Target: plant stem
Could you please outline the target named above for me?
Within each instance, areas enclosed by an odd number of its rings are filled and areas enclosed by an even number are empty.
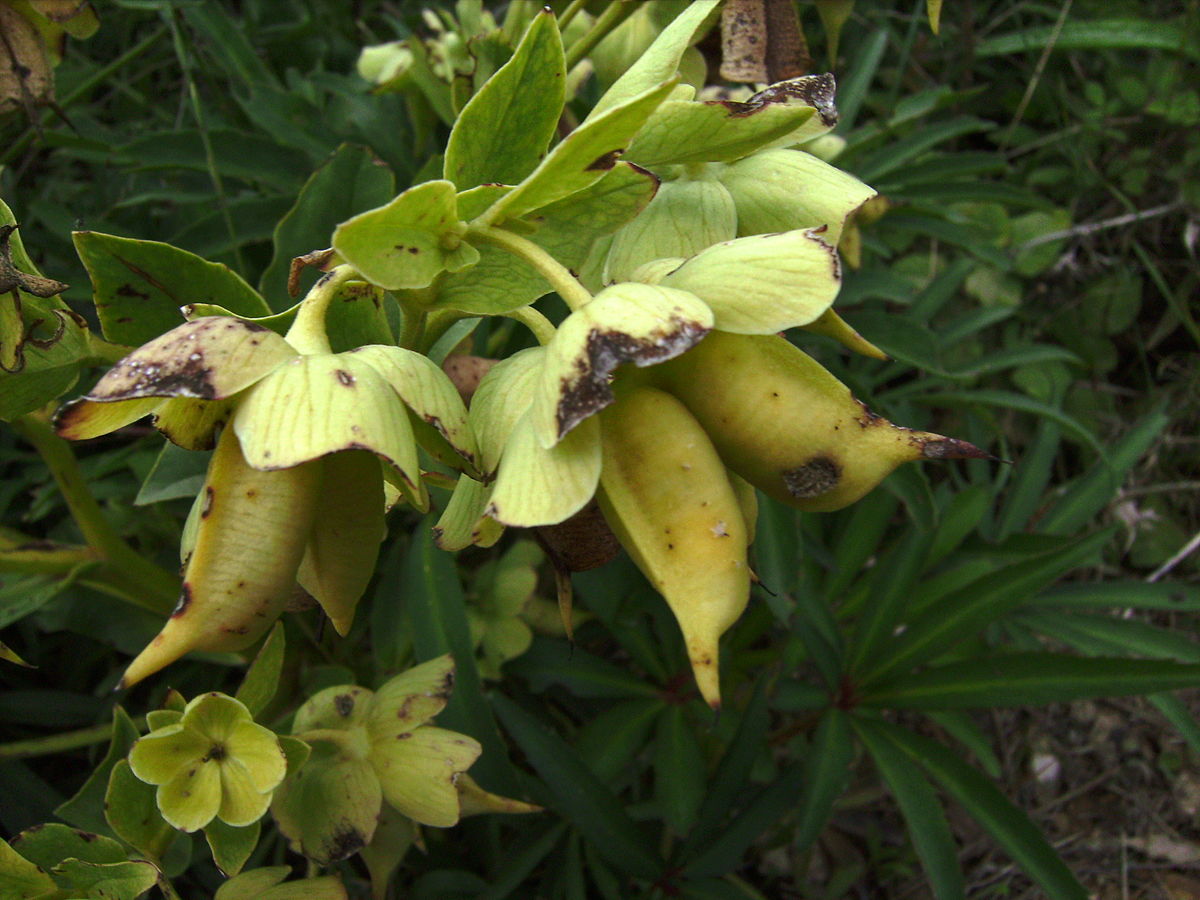
[[[30,413],[12,421],[11,426],[32,444],[49,469],[72,515],[87,543],[108,565],[120,572],[124,580],[138,588],[129,598],[139,605],[157,613],[168,613],[173,607],[179,595],[180,586],[177,577],[145,559],[130,547],[106,519],[98,503],[87,488],[83,474],[69,445],[64,439],[58,437],[45,419]]]
[[[586,33],[567,50],[565,57],[568,72],[612,31],[636,11],[641,4],[628,0],[617,0],[617,2],[611,2]]]
[[[204,117],[199,95],[192,72],[191,62],[184,46],[182,36],[175,18],[177,14],[173,9],[165,9],[162,13],[170,30],[176,55],[181,68],[205,157],[206,167],[217,197],[218,205],[233,246],[232,250],[237,270],[245,272],[245,266],[241,250],[241,243],[229,207],[229,203],[217,165],[210,135]]]
[[[572,0],[559,17],[559,30],[565,30],[578,13],[586,6],[586,0]]]
[[[343,284],[357,274],[354,269],[346,264],[335,268],[318,279],[301,303],[295,319],[284,337],[299,353],[307,355],[332,353],[326,330],[325,319],[328,306]]]
[[[488,225],[474,224],[469,227],[468,238],[474,238],[489,243],[517,256],[528,263],[542,275],[560,295],[573,312],[592,300],[592,295],[584,288],[570,271],[538,244],[505,229]]]
[[[533,333],[539,344],[543,346],[549,343],[556,331],[555,326],[542,313],[531,306],[526,306],[508,312],[503,315],[524,325]]]
[[[109,740],[112,734],[112,723],[107,723],[74,731],[0,744],[0,760],[27,758],[50,755],[100,743]],[[144,726],[144,720],[134,720],[141,730]]]

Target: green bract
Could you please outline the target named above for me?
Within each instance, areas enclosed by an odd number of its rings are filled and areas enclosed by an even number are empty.
[[[229,825],[244,826],[258,820],[270,805],[272,794],[286,774],[286,760],[274,732],[255,723],[244,705],[227,695],[211,691],[189,702],[177,723],[164,726],[137,740],[128,759],[135,776],[158,787],[156,800],[163,817],[173,826],[189,833],[204,827],[217,817]]]
[[[427,724],[445,707],[454,681],[454,661],[446,655],[418,666],[386,682],[377,692],[354,686],[333,687],[316,694],[298,710],[294,724],[295,733],[314,747],[310,759],[279,789],[271,808],[280,828],[298,852],[323,863],[345,858],[372,842],[383,802],[420,824],[442,827],[454,825],[461,815],[456,780],[479,757],[481,746],[472,738]]]
[[[340,634],[349,630],[356,604],[371,576],[384,528],[387,492],[400,494],[419,510],[428,508],[428,494],[419,473],[418,440],[439,460],[473,472],[477,452],[462,401],[442,371],[424,355],[394,346],[374,345],[334,354],[322,330],[313,328],[325,309],[305,309],[308,303],[327,303],[350,273],[345,269],[321,279],[301,308],[286,338],[258,324],[227,316],[203,317],[177,327],[123,358],[85,397],[65,406],[56,419],[60,435],[77,439],[105,434],[146,415],[174,442],[194,450],[213,446],[218,429],[227,422],[239,445],[220,458],[235,454],[250,468],[266,473],[288,471],[288,485],[275,492],[297,502],[273,506],[279,522],[257,513],[258,541],[245,542],[236,565],[222,552],[234,580],[243,579],[234,568],[267,570],[267,563],[252,560],[256,551],[275,564],[284,557],[278,542],[263,540],[263,531],[286,529],[299,539],[295,567],[281,576],[285,582],[294,577],[322,605]],[[185,529],[184,560],[214,497],[210,485],[202,492]],[[240,644],[254,640],[269,624],[285,596],[272,588],[274,596],[259,599],[268,604]],[[237,649],[212,645],[211,636],[177,642],[180,654],[194,648]]]

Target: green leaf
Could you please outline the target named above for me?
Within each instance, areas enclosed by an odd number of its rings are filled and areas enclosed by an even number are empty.
[[[1060,50],[1141,49],[1175,51],[1195,59],[1200,58],[1200,51],[1189,37],[1190,31],[1188,24],[1180,19],[1156,21],[1146,17],[1127,19],[1070,20],[1060,25],[1040,26],[1000,35],[981,41],[974,50],[979,57],[1004,56],[1025,52],[1033,53],[1044,50],[1047,46]]]
[[[585,122],[585,126],[615,108],[667,81],[674,78],[685,50],[693,43],[703,25],[719,4],[719,0],[695,0],[665,28],[627,71],[617,79],[597,102]]]
[[[561,263],[577,272],[583,264],[594,242],[624,225],[642,212],[655,195],[660,182],[654,174],[622,160],[600,179],[587,188],[525,217],[525,221],[539,229],[530,237]]]
[[[918,764],[986,830],[1032,879],[1040,884],[1047,896],[1062,900],[1087,900],[1087,893],[1026,814],[1007,800],[987,778],[962,761],[956,753],[934,741],[880,720],[870,726],[879,739],[886,740]]]
[[[15,579],[6,575],[0,583],[0,627],[7,626],[37,611],[73,584],[78,578],[96,567],[96,561],[88,561],[74,566],[64,573],[43,574],[39,573]]]
[[[210,848],[214,863],[226,877],[236,876],[241,870],[258,844],[261,828],[261,819],[248,826],[238,827],[228,825],[218,819],[214,819],[204,830],[206,840]]]
[[[1144,609],[1167,610],[1182,612],[1200,612],[1200,587],[1177,583],[1164,582],[1150,583],[1142,581],[1113,581],[1101,583],[1073,583],[1056,586],[1037,597],[1037,605],[1048,605],[1065,609],[1105,609],[1133,607]]]
[[[57,884],[48,874],[36,865],[19,855],[7,842],[0,840],[0,892],[13,900],[29,900],[49,894],[57,889]]]
[[[870,723],[859,716],[851,720],[857,734],[871,755],[880,773],[900,808],[907,826],[907,831],[938,900],[955,900],[966,896],[963,875],[958,862],[958,850],[937,794],[916,765],[907,758],[902,749],[889,742],[887,733],[875,730]]]
[[[160,873],[157,867],[149,862],[139,860],[104,864],[95,864],[76,859],[67,859],[54,868],[54,873],[65,880],[76,891],[84,891],[90,897],[100,897],[106,900],[135,900],[158,883]]]
[[[163,444],[148,475],[144,479],[133,502],[135,506],[149,505],[167,500],[196,496],[203,486],[211,453],[186,450],[168,441]]]
[[[667,706],[659,717],[655,743],[654,772],[655,796],[663,819],[677,835],[686,835],[695,821],[707,787],[707,776],[704,758],[684,706],[676,704]]]
[[[282,622],[277,622],[263,643],[237,691],[235,697],[245,705],[252,715],[257,718],[275,696],[281,676],[285,650],[285,634]]]
[[[511,191],[499,199],[482,216],[490,224],[499,224],[505,219],[517,218],[569,196],[592,185],[612,169],[628,142],[662,100],[666,98],[674,87],[674,81],[665,81],[637,94],[599,116],[594,115],[559,143],[534,171]]]
[[[943,654],[959,641],[979,632],[991,622],[1025,602],[1034,594],[1074,567],[1092,559],[1112,537],[1109,529],[1072,542],[1064,548],[1020,561],[984,575],[951,594],[911,622],[903,633],[888,645],[882,647],[874,667],[863,679],[863,687],[885,683],[899,673]]]
[[[733,821],[710,841],[701,846],[684,866],[684,870],[689,877],[719,876],[733,871],[742,865],[746,849],[759,840],[769,827],[783,816],[795,809],[797,796],[805,782],[806,770],[802,764],[797,763],[790,766],[772,783],[762,788],[752,796]]]
[[[927,716],[970,751],[987,774],[994,778],[1001,778],[1002,766],[987,737],[968,712],[954,710],[926,711]]]
[[[1060,611],[1030,612],[1015,617],[1015,623],[1045,634],[1081,651],[1093,655],[1132,655],[1190,663],[1200,663],[1200,645],[1182,632],[1157,627],[1141,620],[1110,615],[1065,614]]]
[[[443,180],[424,183],[406,190],[386,205],[360,214],[338,225],[333,235],[333,248],[369,281],[388,290],[425,288],[443,271],[456,272],[479,261],[479,254],[472,246],[461,243],[455,189],[452,183]]]
[[[665,706],[661,698],[624,701],[613,705],[596,715],[581,727],[575,736],[574,745],[581,760],[600,782],[614,787],[630,777],[636,778],[640,768],[636,760],[647,748],[656,721]]]
[[[483,755],[473,769],[472,775],[489,790],[511,796],[519,794],[520,789],[483,689],[474,656],[474,646],[466,613],[465,598],[455,557],[437,548],[433,540],[430,520],[416,528],[404,566],[406,591],[405,602],[412,627],[415,655],[418,662],[451,653],[456,663],[455,689],[449,703],[438,719],[440,725],[470,735],[484,747]]]
[[[488,889],[476,895],[482,900],[498,900],[516,895],[520,896],[518,892],[530,876],[543,862],[563,837],[568,827],[567,822],[557,822],[542,827],[539,833],[528,834],[515,851],[507,853],[503,863],[488,879]]]
[[[562,685],[577,697],[598,698],[656,698],[661,693],[656,686],[639,678],[624,668],[563,641],[537,635],[526,653],[509,664],[507,671],[529,681],[534,690],[545,691],[552,684]]]
[[[213,900],[348,900],[349,896],[339,875],[326,876],[283,882],[291,870],[287,865],[250,870],[228,880],[218,888]]]
[[[944,709],[1036,705],[1095,697],[1138,695],[1200,686],[1200,664],[1186,664],[1169,661],[1116,658],[1090,658],[1031,652],[1027,653],[1007,653],[936,667],[892,680],[886,685],[863,691],[862,702],[866,707]]]
[[[133,773],[127,760],[121,758],[112,769],[104,799],[104,812],[106,820],[114,833],[141,853],[154,860],[163,860],[178,832],[162,816],[158,809],[155,787],[137,778]]]
[[[106,837],[72,828],[58,823],[48,823],[25,830],[14,838],[12,846],[21,856],[47,871],[65,859],[74,858],[91,863],[100,864],[124,861],[127,856],[125,849],[116,841]]]
[[[996,127],[995,123],[969,116],[960,116],[949,120],[925,124],[911,134],[898,140],[889,141],[885,147],[855,165],[856,176],[869,183],[899,169],[912,160],[939,145],[965,135],[989,130]]]
[[[22,299],[20,320],[12,322],[14,333],[6,336],[2,312],[6,309],[14,310],[11,293],[0,297],[0,345],[11,340],[15,343],[8,371],[0,367],[0,421],[9,421],[40,408],[69,390],[76,383],[82,363],[91,355],[90,336],[81,319],[68,310],[55,308],[59,302],[55,299],[45,300],[20,292]],[[5,354],[5,348],[0,347],[0,362]]]
[[[124,760],[139,735],[138,728],[122,707],[116,705],[113,709],[113,735],[106,755],[92,772],[76,795],[55,810],[55,814],[67,822],[91,832],[111,833],[105,817],[104,804],[111,774],[117,763]]]
[[[274,229],[272,260],[259,280],[259,289],[272,308],[281,309],[289,305],[287,282],[292,259],[328,246],[332,232],[338,224],[362,212],[385,204],[395,194],[395,178],[390,168],[376,157],[368,148],[350,144],[344,144],[312,174],[301,189],[295,203]]]
[[[1012,391],[981,389],[968,391],[950,392],[935,392],[914,397],[915,402],[932,406],[966,406],[977,404],[1029,413],[1062,426],[1079,438],[1098,453],[1102,458],[1106,458],[1106,451],[1091,431],[1079,422],[1054,406]]]
[[[685,846],[684,855],[691,855],[691,851],[716,837],[737,801],[749,788],[749,781],[753,764],[766,753],[769,719],[764,678],[756,683],[754,692],[740,718],[735,732],[714,772],[707,779],[707,788]],[[728,715],[730,709],[726,706],[721,715]]]
[[[444,274],[437,284],[435,297],[429,304],[429,310],[456,310],[472,314],[497,315],[528,305],[551,291],[549,283],[526,262],[497,247],[485,245],[478,249],[479,261],[474,265],[461,271]]]
[[[883,647],[889,640],[903,616],[912,587],[924,569],[924,563],[931,541],[931,535],[910,527],[900,539],[881,559],[870,575],[868,598],[848,641],[847,667],[850,672],[857,672],[876,660]]]
[[[758,106],[719,101],[668,100],[658,107],[631,143],[625,158],[646,167],[703,162],[726,162],[743,158],[789,134],[804,125],[816,112],[813,108],[801,104],[765,103]]]
[[[555,15],[545,8],[537,14],[509,61],[492,75],[461,111],[449,137],[445,156],[444,177],[463,190],[485,183],[516,184],[529,174],[541,161],[555,132],[564,100],[566,75],[562,44]]]
[[[550,805],[573,823],[603,857],[620,870],[643,879],[653,880],[661,876],[666,864],[651,848],[652,844],[625,812],[620,802],[584,765],[568,745],[536,719],[508,698],[498,695],[494,701],[499,715],[511,737],[524,753],[530,764],[549,788],[547,799]]]
[[[1102,453],[1099,461],[1063,491],[1051,507],[1038,521],[1039,530],[1052,534],[1069,534],[1085,526],[1111,501],[1126,475],[1156,441],[1171,419],[1165,412],[1165,400]]]
[[[188,304],[215,302],[239,316],[264,316],[271,312],[264,300],[238,275],[223,264],[209,262],[182,249],[160,242],[124,238],[97,232],[81,231],[72,233],[75,248],[92,281],[95,302],[105,339],[118,343],[139,346],[182,323],[180,308]]]
[[[847,787],[853,755],[849,715],[838,707],[831,707],[825,711],[817,728],[805,759],[805,780],[798,799],[796,824],[793,839],[798,849],[806,849],[815,841],[831,815],[834,803]]]

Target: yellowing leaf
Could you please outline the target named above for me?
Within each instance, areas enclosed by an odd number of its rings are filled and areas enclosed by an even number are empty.
[[[473,738],[437,727],[423,726],[399,739],[395,735],[373,743],[370,757],[377,773],[386,801],[404,815],[420,823],[437,827],[448,827],[457,823],[460,815],[458,794],[454,784],[457,776],[471,766],[483,750]]]

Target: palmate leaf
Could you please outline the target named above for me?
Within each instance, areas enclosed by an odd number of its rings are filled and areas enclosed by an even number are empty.
[[[1047,896],[1062,900],[1086,900],[1088,894],[1027,815],[1005,798],[989,779],[962,761],[956,753],[936,742],[889,723],[878,721],[867,724],[860,719],[859,728],[870,728],[879,741],[885,741],[921,767],[981,825],[1021,867],[1031,877],[1041,885]]]
[[[955,591],[911,622],[903,633],[881,649],[877,663],[863,679],[864,689],[884,683],[895,675],[941,655],[959,641],[977,633],[990,623],[1025,602],[1039,590],[1047,586],[1064,573],[1092,558],[1112,537],[1109,529],[1072,542],[1065,547],[1046,554],[1028,556],[999,570],[988,573]]]
[[[965,897],[965,884],[958,861],[956,844],[936,793],[916,764],[912,762],[902,750],[889,741],[886,732],[876,730],[871,722],[857,715],[852,720],[855,732],[870,754],[904,816],[910,838],[938,900],[954,900]]]
[[[695,848],[709,841],[719,833],[738,797],[745,791],[753,764],[765,752],[769,719],[764,681],[760,680],[739,720],[737,728],[716,769],[708,779],[708,788],[696,817],[696,823],[689,833],[684,851],[689,856]],[[729,715],[727,706],[722,714]]]
[[[482,87],[462,110],[451,132],[445,155],[444,175],[462,191],[484,183],[516,184],[531,172],[541,160],[554,134],[563,104],[566,76],[562,43],[554,14],[546,8],[537,14],[511,58]]]
[[[888,708],[949,709],[1033,705],[1103,696],[1119,696],[1143,694],[1200,686],[1200,664],[1186,664],[1163,660],[1075,657],[1051,653],[1020,652],[1007,653],[940,666],[891,680],[885,684],[863,691],[861,701],[864,706]]]
[[[495,700],[496,709],[507,730],[549,789],[547,799],[550,806],[559,811],[577,827],[601,855],[620,870],[642,879],[653,880],[661,876],[667,864],[651,848],[652,844],[625,812],[617,798],[589,771],[566,743],[518,705],[506,697],[498,696]]]

